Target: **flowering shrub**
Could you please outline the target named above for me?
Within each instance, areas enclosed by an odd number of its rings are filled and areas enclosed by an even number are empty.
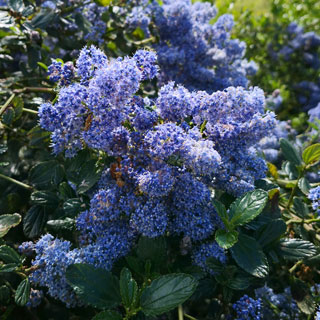
[[[257,70],[254,62],[245,60],[246,55],[261,63],[259,72],[279,78],[272,67],[262,66],[260,56],[252,54],[252,47],[232,36],[232,30],[238,30],[230,13],[220,15],[211,3],[184,0],[148,1],[35,1],[11,0],[0,2],[1,42],[0,63],[4,72],[1,76],[0,130],[2,135],[0,147],[0,314],[3,319],[147,319],[264,319],[302,320],[318,318],[319,292],[319,171],[320,153],[318,108],[309,109],[310,126],[298,135],[285,115],[291,107],[281,89],[268,96],[258,87],[266,85],[258,74],[251,83],[250,78]],[[277,60],[285,65],[285,52],[291,62],[303,59],[317,67],[317,36],[292,24],[285,42],[276,43],[268,37]],[[301,62],[303,79],[295,82],[309,81],[310,70]],[[279,121],[274,112],[279,104],[286,110]]]

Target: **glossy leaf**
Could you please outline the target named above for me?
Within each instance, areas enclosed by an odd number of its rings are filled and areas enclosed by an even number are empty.
[[[11,228],[17,226],[21,221],[21,216],[17,213],[13,213],[15,214],[10,214],[1,215],[0,218],[0,238],[6,235]]]
[[[129,308],[135,305],[137,299],[138,293],[138,286],[136,282],[132,277],[131,273],[127,268],[123,268],[120,275],[120,291],[122,299],[123,305],[128,308]]]
[[[268,194],[265,190],[258,189],[247,193],[243,196],[239,198],[231,204],[229,211],[231,222],[230,220],[231,225],[236,226],[240,226],[251,221],[261,213],[265,206],[268,200]]]
[[[215,235],[215,239],[219,246],[225,249],[228,249],[234,245],[238,240],[238,232],[234,230],[233,231],[229,231],[221,229],[217,230]]]
[[[296,149],[287,139],[281,138],[280,141],[280,146],[283,154],[286,159],[295,165],[301,165],[301,158],[297,150]]]
[[[268,275],[269,268],[267,259],[261,248],[259,244],[255,239],[243,234],[239,234],[239,238],[237,243],[230,249],[232,254],[232,256],[239,266],[247,272],[251,274],[256,277],[263,278]]]
[[[38,205],[36,205],[31,207],[25,215],[23,219],[23,229],[24,233],[27,237],[32,238],[39,236],[43,230],[44,227],[47,221],[48,215],[46,207]]]
[[[175,308],[184,302],[192,295],[195,290],[197,286],[197,282],[191,275],[183,274],[171,274],[162,276],[155,280],[153,280],[151,284],[143,290],[141,297],[141,304],[142,310],[146,315],[151,316],[159,315],[163,313],[167,312]]]
[[[313,243],[310,242],[305,240],[297,239],[281,239],[280,242],[278,250],[279,254],[286,260],[295,261],[309,258],[313,256],[317,253],[316,248]]]

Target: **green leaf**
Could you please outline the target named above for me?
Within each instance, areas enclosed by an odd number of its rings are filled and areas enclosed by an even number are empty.
[[[300,198],[296,197],[294,197],[293,202],[293,208],[295,212],[297,215],[298,216],[303,219],[309,214],[309,210],[307,204],[303,202]]]
[[[95,2],[96,3],[101,6],[109,6],[112,2],[114,0],[94,0]]]
[[[2,285],[0,288],[0,302],[8,303],[6,302],[8,302],[10,298],[11,292],[10,288],[5,285]]]
[[[121,320],[123,319],[121,315],[118,312],[110,310],[106,310],[101,312],[92,318],[92,320]]]
[[[286,231],[286,223],[281,219],[275,219],[277,220],[273,220],[259,228],[256,233],[256,236],[257,240],[262,247],[264,247],[279,239]]]
[[[58,232],[62,230],[71,231],[75,229],[75,220],[67,217],[68,218],[63,219],[49,220],[47,223],[48,228],[49,228],[55,231],[56,232]]]
[[[309,193],[310,188],[311,190],[311,186],[307,179],[304,177],[302,178],[298,181],[298,185],[301,191],[306,195],[310,194]]]
[[[67,282],[71,285],[75,292],[82,301],[97,308],[103,309],[117,307],[121,302],[121,298],[119,290],[119,280],[109,272],[103,269],[95,269],[92,265],[84,264],[75,264],[68,267],[66,273]]]
[[[21,216],[17,213],[13,213],[15,214],[9,214],[1,215],[0,218],[0,238],[1,238],[6,235],[11,228],[17,226],[21,221]]]
[[[320,159],[320,143],[316,143],[318,144],[314,144],[308,147],[303,151],[302,158],[306,165],[319,161]]]
[[[128,308],[134,307],[136,303],[138,294],[138,286],[136,282],[132,277],[131,273],[127,268],[123,268],[121,272],[120,279],[120,291],[122,299],[123,305]]]
[[[255,239],[240,233],[238,241],[231,249],[232,256],[239,266],[247,272],[258,278],[263,278],[267,276],[269,271],[268,261],[259,244]]]
[[[99,179],[100,175],[97,170],[96,165],[96,161],[94,160],[90,160],[82,167],[79,174],[80,180],[78,184],[77,185],[77,190],[79,193],[83,193],[89,190]]]
[[[304,314],[311,315],[315,312],[316,304],[313,297],[309,295],[306,295],[301,301],[297,300],[296,301],[297,304],[299,308]]]
[[[7,264],[15,263],[16,264],[21,264],[21,259],[19,255],[15,250],[8,246],[4,245],[3,245],[1,246],[0,247],[0,261],[2,261]]]
[[[64,177],[64,173],[63,169],[60,164],[56,161],[55,160],[51,160],[51,161],[42,162],[36,165],[30,170],[29,177],[30,182],[38,189],[42,189],[46,190],[51,188],[53,184],[59,184],[63,178]]]
[[[24,8],[24,5],[23,0],[8,0],[8,4],[9,8],[16,12],[22,12]]]
[[[22,306],[23,306],[29,301],[31,288],[28,278],[26,279],[24,279],[19,285],[16,291],[15,296],[15,301],[17,305]]]
[[[227,228],[229,224],[229,217],[226,208],[224,204],[217,200],[213,200],[213,204],[218,214],[226,226]]]
[[[59,199],[55,193],[54,192],[46,191],[36,191],[31,194],[30,199],[33,205],[42,205],[47,206],[52,208],[56,208],[59,204]]]
[[[41,62],[37,62],[38,65],[46,71],[48,71],[48,67],[46,66],[47,65]]]
[[[291,261],[296,261],[309,258],[313,256],[317,253],[316,248],[313,243],[310,242],[305,240],[297,239],[281,239],[279,245],[278,251],[281,256],[285,259]]]
[[[167,249],[166,240],[164,237],[150,238],[145,237],[141,236],[138,242],[137,251],[137,257],[144,261],[149,260],[156,266],[162,266],[159,264],[165,263],[166,259],[166,253]]]
[[[228,249],[232,247],[238,240],[238,232],[234,230],[233,231],[229,231],[221,229],[218,229],[215,235],[215,239],[219,246],[225,249]]]
[[[74,198],[66,200],[63,205],[63,209],[65,212],[66,216],[71,217],[75,217],[82,211],[84,211],[84,208],[82,207],[82,203],[80,199],[78,198]]]
[[[249,222],[259,215],[262,211],[267,203],[268,199],[268,194],[265,190],[257,189],[247,193],[243,196],[232,203],[230,207],[229,212],[231,220],[230,222],[232,226],[240,226],[245,224]]]
[[[292,163],[298,166],[301,165],[301,158],[297,150],[287,139],[281,138],[280,141],[280,146],[283,154],[286,159]]]
[[[8,263],[10,264],[5,264],[1,265],[0,263],[0,273],[9,273],[15,271],[19,266],[18,264],[14,263]]]
[[[35,16],[34,16],[30,23],[30,27],[34,28],[34,29],[38,28],[44,30],[45,30],[48,25],[52,22],[55,17],[55,15],[53,11],[49,9],[44,9],[46,10],[42,10]]]
[[[32,238],[39,236],[43,230],[44,227],[47,221],[48,213],[46,207],[38,205],[36,205],[31,207],[25,215],[23,219],[23,229],[24,233],[27,237]]]
[[[255,279],[251,277],[251,276],[244,272],[237,272],[235,275],[227,284],[228,287],[234,290],[243,290],[247,289],[250,285],[251,283],[251,279]]]
[[[167,312],[175,308],[179,305],[186,301],[194,292],[197,286],[197,282],[191,275],[183,274],[170,274],[168,275],[162,276],[155,280],[147,287],[143,291],[141,297],[140,304],[144,313],[148,316],[152,316],[159,315],[163,313]]]

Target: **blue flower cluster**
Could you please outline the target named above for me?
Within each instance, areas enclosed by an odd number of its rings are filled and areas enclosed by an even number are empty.
[[[48,70],[49,79],[54,82],[58,82],[60,86],[65,86],[71,83],[72,78],[73,80],[74,74],[74,67],[72,63],[73,62],[67,62],[63,64],[62,63],[61,61],[53,60],[51,65],[49,65]]]
[[[37,256],[33,263],[40,267],[33,274],[32,279],[36,284],[48,287],[50,295],[63,301],[70,306],[78,304],[63,276],[68,265],[78,262],[85,262],[110,270],[114,261],[128,253],[140,235],[152,238],[166,234],[188,237],[194,245],[193,262],[206,270],[205,259],[212,256],[224,263],[226,259],[223,251],[214,242],[200,245],[199,241],[205,240],[212,236],[216,228],[223,225],[212,204],[213,187],[238,195],[254,188],[254,180],[264,177],[267,165],[256,153],[255,148],[262,137],[275,126],[274,113],[264,113],[265,101],[263,91],[255,87],[248,90],[241,87],[232,87],[209,94],[203,91],[193,92],[171,82],[161,88],[158,97],[151,100],[137,95],[141,83],[157,76],[156,53],[139,49],[132,58],[108,59],[103,52],[93,46],[82,50],[76,64],[76,81],[60,88],[59,97],[55,104],[45,103],[39,108],[40,126],[51,132],[52,144],[55,155],[63,151],[71,158],[78,150],[88,147],[97,151],[103,151],[115,160],[104,170],[90,203],[90,209],[81,213],[77,218],[76,225],[79,232],[79,248],[71,250],[69,242],[55,239],[48,235],[42,238],[35,246]]]
[[[235,303],[232,306],[235,311],[238,317],[234,320],[260,320],[262,319],[261,314],[261,298],[256,300],[252,298],[247,295],[245,295],[242,297]]]
[[[41,303],[43,298],[43,292],[44,291],[31,288],[29,301],[26,304],[27,307],[31,307],[34,308],[38,307]]]
[[[265,158],[268,162],[275,163],[278,161],[280,152],[280,144],[279,142],[280,138],[288,138],[288,137],[292,130],[288,122],[284,121],[280,121],[278,120],[276,125],[272,132],[267,136],[266,136],[260,140],[259,145],[261,152],[263,152]]]
[[[291,294],[291,291],[289,287],[285,289],[283,293],[278,294],[274,293],[273,289],[265,285],[264,287],[255,290],[255,296],[262,301],[262,305],[261,312],[263,319],[278,320],[299,320],[301,313],[296,303]]]
[[[223,249],[215,242],[210,242],[212,243],[205,243],[200,245],[193,249],[192,255],[192,259],[193,263],[194,264],[202,268],[203,270],[212,275],[216,274],[215,270],[211,268],[207,265],[207,259],[209,258],[213,258],[217,260],[221,263],[224,264],[227,262],[227,258],[225,254]]]
[[[296,23],[292,21],[287,28],[285,44],[277,48],[273,48],[270,44],[269,49],[269,53],[274,60],[278,60],[281,58],[287,61],[296,61],[296,63],[304,65],[306,69],[310,71],[314,70],[316,72],[320,67],[320,58],[319,54],[320,42],[320,36],[313,32],[304,32],[304,29]],[[299,103],[303,106],[305,110],[308,110],[315,107],[320,101],[320,78],[317,76],[313,77],[314,81],[303,81],[293,84],[293,88],[297,91]]]
[[[230,33],[234,23],[232,15],[221,15],[214,24],[210,23],[215,17],[217,12],[215,7],[208,2],[193,2],[190,0],[164,0],[162,7],[155,1],[148,5],[148,1],[144,1],[133,9],[127,19],[127,24],[133,29],[139,26],[147,36],[151,35],[148,27],[152,21],[155,26],[155,32],[159,37],[159,42],[153,46],[157,52],[160,68],[159,81],[161,85],[171,80],[183,85],[190,90],[205,90],[210,93],[232,86],[241,86],[246,87],[248,83],[247,76],[256,72],[256,66],[253,62],[249,62],[244,59],[245,43],[238,40],[230,38]]]
[[[320,214],[320,186],[310,189],[308,197],[312,202],[312,206],[313,210],[317,211],[318,214]]]

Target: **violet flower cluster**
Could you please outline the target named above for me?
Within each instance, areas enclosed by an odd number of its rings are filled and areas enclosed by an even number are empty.
[[[256,300],[252,298],[247,295],[245,295],[239,299],[236,303],[234,303],[232,307],[235,311],[238,317],[234,320],[260,320],[262,319],[261,314],[261,299]]]
[[[230,38],[230,33],[234,23],[232,15],[221,15],[214,24],[210,23],[217,15],[216,8],[208,2],[197,2],[193,3],[189,0],[165,0],[161,6],[155,1],[150,4],[146,1],[142,1],[140,5],[134,7],[128,16],[126,21],[131,29],[139,27],[143,30],[146,36],[157,35],[160,40],[153,46],[157,53],[160,68],[159,81],[161,85],[171,80],[183,85],[190,90],[204,90],[210,93],[232,86],[241,86],[246,87],[248,83],[247,76],[255,73],[257,69],[255,63],[246,61],[244,57],[246,47],[244,42]]]
[[[64,274],[68,265],[79,262],[89,263],[95,266],[110,269],[115,261],[129,252],[139,236],[154,237],[162,235],[175,235],[190,239],[193,246],[192,258],[194,263],[205,269],[205,260],[212,256],[224,263],[226,259],[223,250],[209,240],[216,229],[224,227],[212,204],[213,188],[219,188],[237,196],[253,189],[255,180],[264,177],[267,165],[256,153],[255,148],[262,137],[275,126],[274,113],[264,113],[264,96],[262,90],[255,88],[247,90],[241,87],[232,87],[209,94],[203,91],[190,91],[183,87],[170,82],[161,88],[157,98],[151,99],[138,95],[141,83],[156,77],[159,72],[154,51],[138,50],[132,58],[108,59],[101,50],[92,46],[82,50],[77,61],[74,82],[61,87],[56,104],[46,103],[39,108],[40,126],[51,132],[52,145],[55,155],[63,152],[70,158],[83,148],[89,148],[113,158],[113,162],[104,169],[90,204],[90,209],[79,214],[76,223],[79,234],[79,248],[72,249],[70,243],[46,235],[35,244],[36,258],[32,264],[39,267],[32,275],[32,281],[41,286],[47,286],[50,295],[63,301],[70,306],[78,305],[77,301],[66,281]],[[24,246],[24,250],[28,251],[28,246]]]

